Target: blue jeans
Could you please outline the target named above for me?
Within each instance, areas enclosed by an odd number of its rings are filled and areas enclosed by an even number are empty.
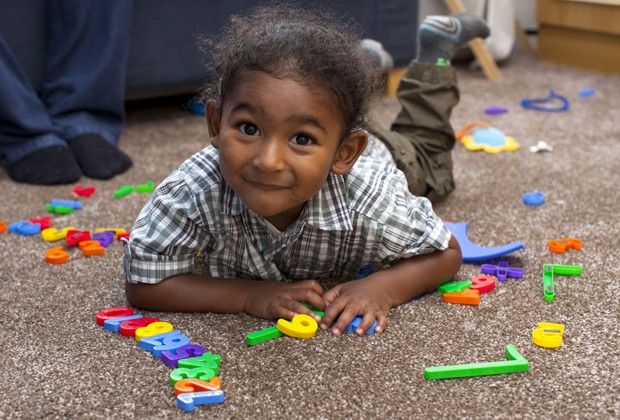
[[[49,0],[47,4],[48,12],[48,53],[45,70],[45,76],[41,92],[36,92],[5,40],[0,36],[0,161],[10,164],[38,150],[55,145],[68,146],[68,142],[81,135],[90,133],[99,135],[112,144],[117,144],[124,122],[124,100],[126,71],[133,10],[133,0]]]

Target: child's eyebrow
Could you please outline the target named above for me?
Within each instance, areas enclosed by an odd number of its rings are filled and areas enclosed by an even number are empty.
[[[287,118],[284,122],[295,122],[301,124],[308,124],[313,125],[320,129],[327,135],[327,129],[320,123],[318,119],[311,115],[305,114],[296,114],[298,115],[293,115]]]

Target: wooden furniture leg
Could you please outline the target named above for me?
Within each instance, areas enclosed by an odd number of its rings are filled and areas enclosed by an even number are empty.
[[[469,46],[480,65],[487,78],[492,81],[496,81],[501,79],[501,73],[494,60],[485,45],[483,40],[480,38],[475,38],[469,42]],[[451,13],[466,12],[465,8],[461,0],[444,0]]]

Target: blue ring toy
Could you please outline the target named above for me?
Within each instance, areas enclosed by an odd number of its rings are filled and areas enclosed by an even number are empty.
[[[567,98],[554,92],[553,90],[550,90],[549,96],[545,98],[534,99],[530,99],[526,98],[522,99],[520,103],[523,108],[529,109],[548,112],[561,112],[565,111],[569,109],[569,102]],[[562,102],[562,105],[556,108],[552,108],[539,105],[543,104],[547,104],[553,100],[558,100]]]

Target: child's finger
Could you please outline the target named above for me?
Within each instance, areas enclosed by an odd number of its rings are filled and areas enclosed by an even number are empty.
[[[376,319],[377,321],[377,328],[379,325],[379,319],[380,315],[373,310],[371,310],[364,313],[362,320],[356,329],[355,333],[359,336],[365,335],[369,328],[371,328]],[[375,331],[377,331],[376,329],[375,327]]]
[[[379,333],[384,331],[387,326],[388,322],[388,319],[386,315],[382,313],[380,313],[377,317],[377,324],[375,328],[375,332]]]
[[[336,319],[343,309],[346,303],[341,300],[335,300],[330,304],[326,306],[325,312],[321,320],[320,324],[320,328],[324,330],[328,329]]]
[[[358,310],[357,310],[349,305],[344,308],[337,320],[332,331],[333,335],[339,336],[345,331],[347,327],[353,320],[358,314]]]

